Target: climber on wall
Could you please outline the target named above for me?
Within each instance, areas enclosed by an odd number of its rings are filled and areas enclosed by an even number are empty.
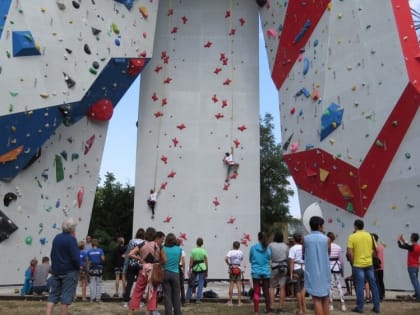
[[[152,217],[150,218],[154,219],[155,211],[154,211],[157,200],[158,195],[160,191],[161,190],[155,191],[155,189],[151,189],[150,192],[150,194],[147,200],[147,203],[152,212]]]
[[[235,173],[236,175],[239,167],[239,163],[234,162],[232,153],[226,152],[224,157],[223,161],[227,166],[227,174],[225,182],[229,182],[229,177],[232,170],[233,170],[234,175]]]

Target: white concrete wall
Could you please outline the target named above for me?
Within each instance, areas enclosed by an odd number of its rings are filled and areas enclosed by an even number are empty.
[[[81,7],[75,8],[70,1],[21,1],[13,0],[10,4],[0,41],[0,98],[2,102],[0,109],[1,136],[0,134],[0,156],[22,144],[24,148],[17,160],[0,164],[0,176],[15,170],[14,177],[0,181],[1,210],[18,226],[18,230],[0,244],[0,267],[3,271],[0,277],[0,284],[22,283],[25,270],[34,256],[40,261],[43,255],[49,256],[51,243],[54,236],[61,231],[61,223],[68,215],[78,220],[77,239],[84,239],[88,229],[108,123],[91,121],[84,116],[91,104],[86,99],[96,100],[104,98],[118,99],[136,76],[127,76],[127,58],[150,58],[152,53],[158,1],[137,0],[130,11],[122,4],[112,1],[77,1]],[[30,31],[41,53],[37,56],[13,57],[13,31]],[[68,105],[74,121],[67,126],[63,124],[63,118],[56,108],[61,105]],[[23,171],[21,159],[32,156],[37,148],[43,149],[40,158]],[[56,178],[56,156],[63,162],[64,179],[59,182]],[[3,204],[3,197],[10,192],[18,197],[7,206]],[[63,72],[67,73],[77,84],[69,89],[64,80]],[[121,63],[123,64],[118,73],[109,70],[105,75],[103,71]],[[138,8],[142,6],[147,7],[149,14],[147,18],[141,15]],[[100,65],[96,74],[91,73],[90,69],[95,61]],[[85,191],[80,208],[78,204],[78,193],[81,189]],[[93,135],[92,147],[86,152],[85,148]],[[90,55],[83,50],[86,43],[91,49]],[[102,31],[97,35],[93,35],[92,27]],[[57,3],[65,4],[61,10]],[[111,58],[120,58],[115,62]]]
[[[290,60],[292,66],[279,90],[282,138],[285,142],[293,134],[292,140],[285,154],[285,159],[297,184],[302,212],[314,201],[319,201],[326,222],[326,230],[338,233],[338,243],[345,249],[348,235],[353,232],[353,221],[362,216],[367,230],[378,234],[381,242],[385,247],[385,284],[387,289],[412,289],[406,270],[406,252],[397,248],[397,235],[402,232],[408,240],[411,232],[419,232],[418,217],[418,194],[420,174],[415,165],[420,151],[415,144],[419,135],[417,107],[420,103],[417,83],[418,71],[415,57],[419,50],[417,37],[413,29],[407,1],[331,1],[318,21],[311,19],[311,34],[298,44],[302,54],[296,59]],[[298,10],[290,10],[290,5],[266,7],[261,9],[262,23],[267,42],[282,41],[267,37],[268,28],[284,24],[288,15],[295,14],[295,18],[307,14],[303,7]],[[321,142],[320,135],[322,114],[333,101],[344,108],[342,124]],[[284,45],[275,50],[269,44],[267,51],[274,76],[276,56],[284,54]],[[345,201],[338,191],[337,184],[348,184],[356,196]],[[285,17],[277,21],[272,21],[273,12],[280,10]],[[309,97],[295,95],[303,86],[311,93]],[[309,60],[310,67],[307,75],[302,74],[305,57]],[[321,180],[320,169],[329,170],[329,175],[325,182]],[[403,125],[410,128],[399,139],[399,131]],[[353,210],[345,206],[350,203],[361,205]],[[319,99],[313,99],[313,91],[318,89]],[[301,24],[294,26],[295,35],[301,29]],[[350,267],[347,263],[346,275],[351,273]],[[377,146],[377,140],[382,141],[383,147]],[[278,31],[278,37],[286,35]],[[307,150],[309,144],[314,150]],[[307,5],[314,6],[325,2]],[[406,117],[413,117],[412,121]],[[379,186],[375,187],[375,180]]]
[[[227,270],[223,260],[233,241],[243,239],[248,233],[251,238],[251,243],[255,243],[259,226],[259,123],[258,66],[258,13],[255,2],[251,0],[236,2],[220,0],[214,1],[189,1],[180,2],[160,1],[153,59],[141,76],[140,106],[138,136],[134,228],[153,226],[166,232],[172,232],[176,235],[186,234],[185,249],[187,253],[195,245],[196,237],[204,237],[204,246],[209,252],[209,278],[227,278]],[[226,168],[222,161],[225,152],[230,151],[232,146],[234,158],[240,165],[238,177],[225,184]],[[152,219],[146,201],[151,188],[159,189],[162,183],[167,183],[166,188],[160,191],[156,208],[156,217]],[[248,246],[242,245],[241,249],[245,252],[248,273]],[[163,52],[170,58],[166,64],[161,57]],[[221,59],[222,53],[227,60],[226,66]],[[163,82],[168,78],[172,79],[168,85]],[[216,199],[221,203],[217,206],[212,202]],[[213,94],[217,96],[218,102],[212,100]],[[167,99],[167,104],[162,106],[162,99]],[[224,116],[218,119],[214,116],[218,113]],[[161,112],[163,116],[155,117],[156,112]],[[213,73],[217,67],[221,71],[217,74]],[[158,100],[153,101],[153,94],[157,95]],[[175,138],[179,141],[175,147],[173,142]],[[184,123],[185,129],[176,128]],[[166,164],[160,159],[167,156]],[[177,174],[173,177],[167,177],[172,172]],[[234,143],[235,139],[239,141],[238,148]],[[245,125],[246,131],[238,130]],[[228,106],[222,107],[224,99]],[[167,217],[171,222],[164,222]],[[234,222],[228,223],[232,217]],[[231,81],[224,85],[225,80]]]

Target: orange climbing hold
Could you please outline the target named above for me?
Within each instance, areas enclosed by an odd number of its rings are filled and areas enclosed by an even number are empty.
[[[25,146],[21,145],[20,146],[1,155],[0,156],[0,163],[4,163],[12,161],[17,159],[20,154],[22,153],[24,147]]]

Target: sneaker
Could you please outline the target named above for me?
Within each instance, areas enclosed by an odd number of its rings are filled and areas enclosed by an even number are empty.
[[[233,305],[232,301],[228,301],[226,304],[229,306],[233,306]]]
[[[346,311],[347,311],[346,305],[344,304],[342,304],[341,307],[341,311],[345,312]]]
[[[334,308],[333,304],[330,304],[329,309],[331,311],[335,310],[334,309]]]
[[[195,300],[197,301],[194,303],[199,304],[202,302],[200,300]]]
[[[125,302],[121,305],[125,308],[128,308],[128,304],[129,303]]]
[[[118,298],[119,297],[118,293],[116,293],[112,296],[115,298]]]
[[[358,313],[362,313],[364,312],[360,310],[356,307],[352,309],[351,312]]]
[[[244,305],[239,301],[237,305],[240,306]]]

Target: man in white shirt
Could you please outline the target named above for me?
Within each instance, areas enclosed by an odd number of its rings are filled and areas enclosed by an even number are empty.
[[[229,178],[231,171],[232,169],[235,175],[237,173],[239,166],[239,164],[235,162],[234,162],[232,153],[226,152],[223,160],[224,162],[227,166],[227,176],[225,182],[229,182]]]

